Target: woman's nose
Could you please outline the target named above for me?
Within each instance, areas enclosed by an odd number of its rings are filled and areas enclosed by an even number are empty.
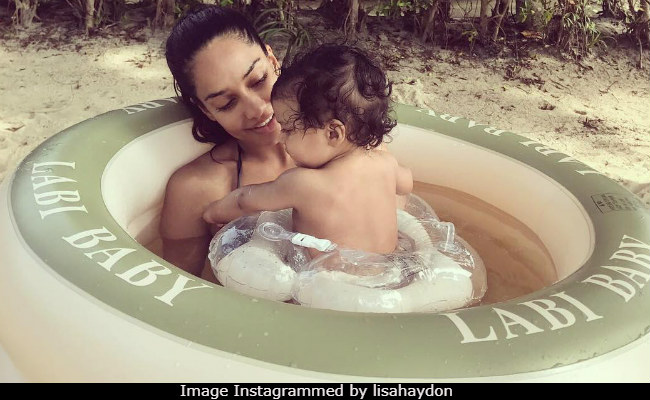
[[[250,95],[247,99],[245,110],[245,116],[247,119],[254,120],[260,119],[264,113],[267,103],[260,96],[256,95]]]

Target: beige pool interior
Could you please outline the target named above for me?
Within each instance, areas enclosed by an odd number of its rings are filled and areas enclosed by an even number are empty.
[[[402,163],[413,170],[415,182],[414,192],[430,204],[442,220],[453,222],[459,235],[469,242],[483,258],[488,272],[488,290],[481,304],[495,303],[533,292],[564,278],[580,267],[592,252],[594,239],[593,229],[582,207],[569,192],[554,181],[527,165],[495,152],[457,139],[406,125],[398,125],[388,148]],[[102,191],[109,211],[130,235],[156,253],[160,253],[160,241],[157,228],[166,182],[174,171],[209,148],[194,141],[189,131],[189,121],[183,121],[145,135],[124,147],[111,161],[102,179]]]

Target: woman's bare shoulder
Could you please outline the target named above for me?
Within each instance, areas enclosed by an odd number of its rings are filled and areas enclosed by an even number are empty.
[[[215,182],[216,179],[222,185],[216,185],[230,187],[227,185],[233,176],[233,164],[236,160],[236,147],[233,143],[229,142],[207,152],[181,167],[172,174],[167,186],[167,190],[180,190],[185,191],[189,190],[193,193],[197,190],[201,191],[202,187],[202,183]]]
[[[167,184],[163,206],[160,229],[163,237],[174,239],[201,236],[209,232],[209,228],[202,218],[203,212],[209,203],[220,199],[226,195],[232,190],[234,179],[236,179],[236,166],[234,162],[225,159],[214,161],[210,154],[206,153],[180,168],[172,174]]]
[[[207,163],[204,155],[183,166],[173,173],[168,182],[166,192],[168,194],[179,191],[183,192],[187,195],[197,195],[214,185],[208,183],[218,182],[222,183],[216,186],[221,186],[228,183],[229,179],[229,169],[227,164]]]

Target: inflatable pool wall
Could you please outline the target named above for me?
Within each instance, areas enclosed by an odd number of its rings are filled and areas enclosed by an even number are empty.
[[[185,381],[340,380],[378,378],[464,380],[583,380],[647,381],[650,377],[650,294],[646,285],[650,278],[650,212],[639,199],[610,179],[577,160],[522,136],[474,121],[399,104],[395,106],[399,124],[390,150],[414,172],[414,179],[467,192],[507,212],[531,228],[547,247],[557,268],[557,284],[506,302],[435,314],[361,314],[312,309],[252,298],[191,276],[148,251],[132,238],[154,235],[165,184],[173,171],[207,149],[192,140],[187,111],[172,98],[121,108],[76,125],[40,144],[0,186],[0,268],[0,345],[25,379],[39,381]]]

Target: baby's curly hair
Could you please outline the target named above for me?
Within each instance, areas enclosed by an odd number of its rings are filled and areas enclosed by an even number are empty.
[[[355,47],[332,44],[324,44],[305,53],[296,55],[288,67],[283,65],[282,71],[272,91],[272,99],[295,99],[299,105],[295,115],[292,119],[294,124],[300,123],[300,128],[307,129],[313,127],[322,128],[329,119],[336,118],[346,125],[346,136],[347,140],[363,148],[370,149],[379,146],[397,122],[390,117],[390,97],[392,86],[379,66],[361,50]]]

